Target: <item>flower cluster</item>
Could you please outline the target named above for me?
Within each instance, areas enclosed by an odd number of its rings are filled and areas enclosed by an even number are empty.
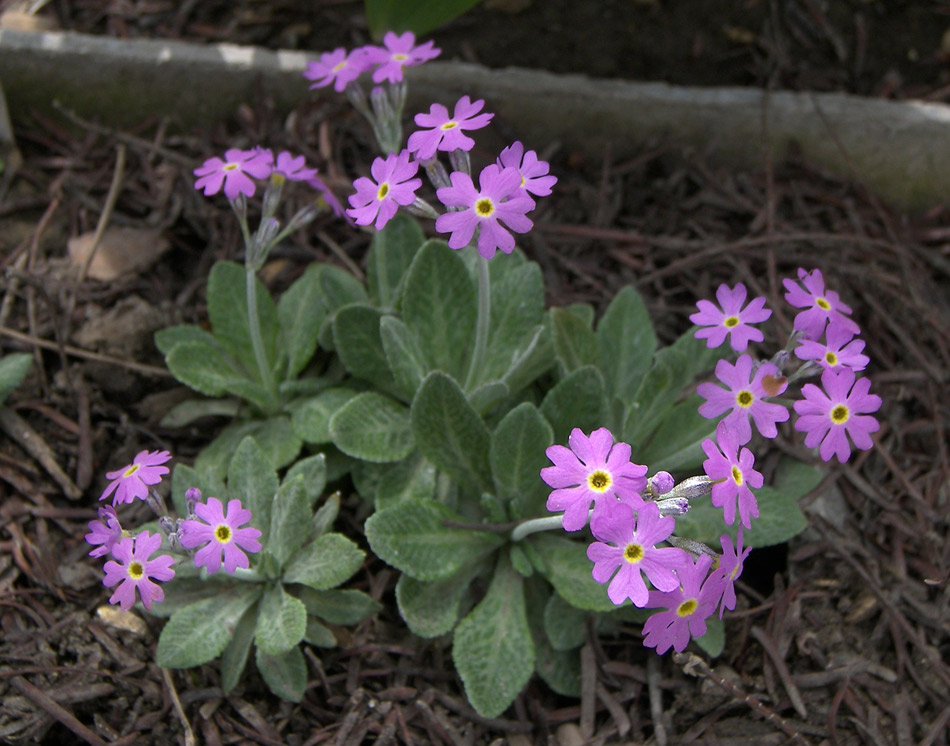
[[[368,45],[348,51],[342,47],[322,54],[319,60],[308,62],[304,77],[314,82],[309,88],[316,89],[332,85],[337,92],[342,92],[365,72],[372,71],[372,81],[377,84],[386,81],[392,84],[403,82],[403,69],[434,59],[442,52],[431,41],[416,46],[414,34],[410,31],[399,35],[389,31],[383,38],[383,46]]]
[[[252,520],[251,511],[242,507],[240,500],[229,500],[226,513],[219,499],[212,497],[202,504],[200,491],[193,488],[186,495],[190,514],[184,519],[172,519],[165,510],[164,501],[154,488],[169,471],[164,465],[172,456],[166,451],[141,451],[125,468],[106,474],[110,482],[99,500],[113,496],[113,504],[98,508],[98,520],[90,521],[85,539],[94,548],[88,553],[94,557],[110,556],[104,567],[104,586],[115,589],[109,601],[125,610],[133,608],[137,594],[146,610],[164,599],[164,592],[158,583],[170,580],[175,576],[173,555],[163,554],[153,557],[166,542],[172,553],[193,557],[194,565],[212,574],[219,570],[223,561],[225,571],[233,574],[237,568],[249,568],[246,552],[255,553],[261,550],[259,529],[244,525]],[[114,506],[133,502],[137,499],[146,502],[159,517],[160,533],[141,532],[137,536],[122,528]]]

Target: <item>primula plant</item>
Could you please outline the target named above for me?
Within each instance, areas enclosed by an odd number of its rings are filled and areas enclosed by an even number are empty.
[[[383,45],[330,51],[307,67],[311,87],[342,92],[367,119],[383,152],[354,183],[345,217],[372,233],[365,284],[328,265],[311,265],[275,304],[255,274],[275,242],[313,216],[306,210],[282,229],[273,218],[285,181],[323,186],[301,160],[258,147],[211,159],[195,171],[197,188],[228,197],[245,236],[245,265],[216,264],[207,287],[211,333],[189,325],[159,332],[157,340],[174,375],[203,394],[243,398],[242,415],[189,466],[176,467],[172,490],[183,522],[161,523],[170,547],[194,557],[170,579],[152,534],[117,540],[116,514],[105,512],[90,541],[114,563],[106,579],[120,604],[139,597],[161,613],[174,612],[159,641],[160,664],[193,666],[222,654],[222,681],[233,687],[255,640],[259,667],[272,690],[299,699],[306,673],[297,643],[327,641],[321,621],[355,621],[373,608],[369,600],[331,603],[329,588],[351,576],[362,556],[351,543],[326,531],[328,506],[309,518],[325,480],[324,457],[374,510],[364,528],[374,554],[400,571],[395,598],[407,627],[422,637],[452,636],[452,656],[471,704],[487,718],[503,713],[535,671],[559,694],[579,695],[579,651],[590,629],[616,630],[619,622],[642,623],[643,643],[659,652],[683,650],[693,639],[711,656],[723,650],[722,613],[736,606],[735,584],[752,549],[786,541],[806,526],[796,500],[817,485],[822,473],[808,464],[782,457],[768,486],[757,462],[781,427],[800,431],[825,461],[870,446],[880,400],[854,372],[868,365],[847,308],[815,269],[786,282],[788,303],[799,310],[786,347],[767,359],[754,350],[772,313],[741,284],[699,302],[693,328],[667,346],[660,346],[644,302],[633,286],[620,289],[597,322],[589,305],[545,308],[541,270],[516,249],[515,236],[533,228],[531,213],[557,184],[546,162],[517,141],[472,174],[472,135],[492,121],[485,102],[466,96],[419,113],[403,148],[404,71],[439,54],[410,34],[386,34]],[[111,478],[138,480],[112,486],[117,504],[151,493],[157,461],[147,454]],[[250,200],[260,179],[267,179],[257,230],[248,227]],[[205,407],[234,412],[234,401],[215,400]],[[217,496],[202,503],[186,487]],[[417,217],[439,238],[427,240]],[[281,484],[274,471],[291,464]],[[821,386],[799,382],[820,374]]]

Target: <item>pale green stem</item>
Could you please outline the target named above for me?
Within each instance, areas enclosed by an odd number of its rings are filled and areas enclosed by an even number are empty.
[[[490,280],[488,260],[480,254],[477,261],[478,295],[476,329],[474,347],[464,386],[465,391],[469,391],[483,365],[483,360],[487,343],[490,321],[491,307]]]
[[[522,540],[529,535],[535,533],[548,530],[563,529],[563,514],[527,520],[516,527],[511,534],[509,539],[513,542],[517,542]]]
[[[259,374],[263,385],[272,400],[272,405],[276,408],[278,404],[277,387],[265,354],[260,325],[256,294],[256,274],[253,268],[247,263],[246,268],[246,293],[249,331]]]

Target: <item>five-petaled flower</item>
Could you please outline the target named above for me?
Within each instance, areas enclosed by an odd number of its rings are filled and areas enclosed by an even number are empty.
[[[743,309],[747,294],[746,286],[740,282],[732,290],[725,284],[721,284],[715,293],[721,308],[716,307],[711,301],[703,299],[696,302],[700,312],[692,314],[689,318],[694,324],[703,327],[695,332],[695,338],[706,339],[707,347],[712,348],[720,346],[729,337],[731,347],[740,353],[746,350],[750,341],[759,342],[764,340],[763,332],[750,324],[762,322],[770,318],[771,311],[765,308],[765,297],[756,297]]]
[[[805,339],[801,341],[795,350],[795,355],[802,360],[814,360],[817,364],[826,369],[838,369],[845,367],[855,371],[860,371],[865,369],[869,362],[869,358],[862,353],[865,346],[864,340],[854,339],[854,335],[847,327],[833,322],[826,328],[825,333],[826,342]]]
[[[357,193],[349,196],[350,207],[346,212],[359,225],[369,225],[375,221],[375,228],[380,231],[397,211],[399,206],[408,206],[414,202],[416,192],[422,184],[421,178],[413,178],[418,169],[418,163],[410,160],[409,150],[404,150],[398,154],[392,153],[385,158],[377,157],[370,168],[373,179],[361,177],[353,181]]]
[[[423,113],[417,114],[414,119],[416,126],[432,128],[413,132],[408,139],[408,148],[419,161],[426,161],[434,157],[438,150],[449,152],[459,149],[469,152],[476,142],[462,130],[475,130],[485,127],[495,115],[486,112],[479,114],[484,104],[484,99],[472,102],[467,95],[459,99],[455,105],[451,118],[446,107],[437,103],[431,104],[429,114]]]
[[[380,83],[387,79],[391,84],[403,81],[403,68],[421,64],[438,56],[442,50],[435,48],[432,40],[416,46],[414,33],[408,31],[400,35],[390,31],[383,36],[383,47],[373,46],[364,47],[365,61],[368,65],[378,65],[372,76],[373,83]]]
[[[714,577],[704,583],[713,558],[703,553],[694,564],[689,554],[683,553],[683,561],[677,571],[681,586],[671,591],[650,591],[648,607],[664,607],[668,610],[653,615],[643,624],[644,646],[655,648],[658,654],[664,653],[671,647],[678,652],[684,650],[691,637],[702,637],[706,632],[706,620],[714,612],[720,597],[720,584]]]
[[[122,528],[120,524],[114,506],[106,505],[98,508],[98,520],[88,522],[89,533],[84,536],[85,541],[94,547],[88,554],[93,557],[99,557],[109,554],[115,545],[122,537]]]
[[[211,196],[223,190],[226,197],[230,200],[234,200],[241,194],[250,197],[254,195],[256,187],[254,179],[265,179],[271,174],[273,167],[273,155],[270,150],[262,148],[255,148],[248,150],[230,149],[225,152],[225,158],[213,157],[205,161],[203,165],[193,171],[194,175],[199,177],[194,184],[196,189],[203,189],[205,196]]]
[[[673,532],[675,521],[673,517],[662,517],[655,502],[647,502],[636,511],[627,503],[607,502],[591,517],[590,528],[597,541],[589,545],[586,556],[594,563],[592,578],[600,584],[608,583],[608,596],[614,604],[621,605],[628,598],[638,607],[644,607],[648,600],[648,592],[643,575],[659,590],[672,591],[680,585],[675,570],[683,560],[683,550],[672,547],[655,547],[657,543],[666,540]]]
[[[865,450],[872,448],[871,434],[880,428],[878,421],[869,415],[881,407],[881,397],[869,393],[870,381],[866,378],[855,380],[855,373],[846,367],[837,371],[827,370],[822,373],[821,382],[823,389],[813,384],[807,384],[802,387],[803,400],[794,402],[794,409],[799,416],[793,428],[805,433],[805,445],[810,448],[820,445],[819,454],[827,462],[834,454],[842,464],[846,462],[851,453],[848,436],[858,449]]]
[[[735,519],[737,504],[741,524],[747,528],[751,528],[751,519],[759,516],[757,501],[750,488],[761,488],[764,482],[762,474],[753,469],[754,456],[748,448],[741,448],[736,431],[723,420],[718,425],[716,431],[716,440],[707,439],[703,441],[702,448],[708,457],[703,463],[705,474],[715,481],[712,487],[711,501],[713,506],[723,508],[723,517],[726,524],[732,525]]]
[[[462,207],[467,209],[449,212],[439,216],[435,223],[436,231],[443,233],[452,233],[447,243],[451,249],[462,249],[469,244],[478,227],[477,251],[488,260],[494,256],[496,249],[500,249],[505,253],[512,253],[515,244],[513,236],[502,225],[518,233],[525,233],[533,227],[532,221],[525,214],[536,206],[530,197],[519,193],[520,175],[516,168],[499,169],[498,165],[492,164],[483,169],[479,176],[480,189],[476,190],[470,175],[457,171],[450,174],[452,186],[438,189],[437,194],[440,201],[448,207]]]
[[[278,175],[288,180],[297,181],[310,182],[316,177],[317,169],[306,167],[305,156],[301,155],[296,157],[286,150],[278,154],[276,161],[273,167],[272,175]]]
[[[521,176],[520,188],[527,193],[537,196],[547,196],[551,194],[552,188],[557,181],[557,177],[549,174],[549,163],[539,160],[536,151],[530,150],[525,152],[523,144],[517,141],[502,150],[497,160],[497,164],[500,168],[511,167],[518,169]]]
[[[838,324],[855,334],[860,332],[859,326],[850,318],[851,308],[842,302],[837,292],[826,289],[822,273],[817,268],[810,273],[799,267],[798,276],[805,289],[799,283],[787,278],[782,281],[786,289],[785,300],[793,306],[804,309],[796,315],[793,323],[794,329],[802,331],[806,339],[815,340],[819,339],[827,323]]]
[[[163,582],[172,579],[175,573],[172,567],[174,560],[170,555],[161,555],[153,559],[149,559],[161,547],[162,539],[161,534],[154,534],[144,531],[134,538],[130,537],[123,538],[113,546],[111,554],[114,559],[106,562],[104,566],[105,575],[103,583],[107,588],[118,585],[109,600],[110,605],[118,603],[123,610],[130,610],[135,602],[135,595],[137,589],[144,607],[150,610],[153,602],[161,602],[164,598],[164,591],[153,580]]]
[[[256,527],[240,527],[251,520],[252,514],[250,510],[243,508],[240,500],[234,498],[228,502],[226,516],[220,499],[209,497],[206,504],[198,503],[195,507],[195,514],[200,520],[186,520],[182,522],[180,530],[181,545],[188,550],[200,547],[194,557],[196,567],[205,566],[210,574],[214,574],[221,568],[222,554],[226,573],[233,574],[237,568],[249,568],[249,561],[245,552],[257,553],[262,549],[258,540],[262,534]]]
[[[721,594],[721,602],[719,608],[719,615],[721,620],[725,609],[734,610],[736,603],[735,583],[742,573],[744,561],[751,551],[753,547],[743,547],[743,530],[740,525],[737,532],[737,538],[735,546],[730,535],[722,535],[720,540],[722,551],[718,565],[710,575],[710,583],[718,583]]]
[[[546,450],[546,455],[555,465],[541,469],[542,480],[554,489],[549,495],[546,507],[551,512],[563,511],[562,526],[567,531],[578,531],[586,525],[590,505],[594,504],[595,514],[601,506],[620,500],[638,510],[644,503],[639,493],[646,488],[645,475],[648,467],[630,463],[631,447],[623,442],[614,444],[611,432],[606,428],[595,429],[588,438],[579,428],[574,428],[569,437],[570,448],[555,444]]]
[[[366,50],[362,47],[354,49],[348,53],[345,48],[340,47],[330,52],[323,53],[318,61],[309,61],[303,76],[310,80],[314,81],[310,89],[325,87],[332,84],[337,92],[342,92],[350,82],[357,79],[362,72],[366,71],[369,67]]]
[[[118,470],[107,473],[106,478],[112,480],[103,492],[99,499],[104,500],[114,493],[113,505],[130,503],[137,499],[145,500],[148,494],[149,486],[158,484],[169,470],[163,465],[172,457],[168,451],[160,451],[150,452],[144,449],[135,456],[132,463]]]
[[[748,442],[751,438],[750,415],[761,434],[769,439],[777,436],[776,423],[789,420],[789,412],[783,405],[764,402],[764,397],[781,395],[787,387],[787,380],[780,376],[776,365],[765,361],[753,372],[753,360],[748,354],[742,354],[734,365],[723,359],[716,364],[715,375],[727,388],[723,388],[713,383],[702,383],[697,388],[697,393],[706,400],[699,408],[699,413],[706,418],[714,418],[729,411],[723,422],[736,429],[740,444]]]

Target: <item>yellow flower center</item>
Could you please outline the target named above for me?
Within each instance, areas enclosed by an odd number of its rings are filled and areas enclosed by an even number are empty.
[[[343,60],[334,67],[332,68],[331,72],[336,73],[343,69],[346,65],[347,64],[346,60]]]
[[[838,358],[836,354],[831,351],[826,351],[824,358],[827,364],[831,366],[835,366],[838,362]]]
[[[386,197],[389,192],[390,188],[388,182],[383,182],[379,187],[377,195],[377,200],[381,201]]]
[[[128,565],[127,572],[130,578],[137,581],[144,576],[144,567],[139,561],[133,561]]]
[[[740,390],[736,396],[736,402],[743,408],[749,408],[754,402],[754,396],[751,391],[745,390]]]
[[[587,481],[589,488],[597,492],[602,493],[606,491],[610,486],[612,482],[611,476],[608,472],[601,470],[596,470],[588,476]]]
[[[830,415],[833,423],[838,425],[842,425],[849,419],[850,413],[848,407],[843,404],[839,404],[833,408]]]
[[[449,130],[454,128],[458,126],[458,123],[454,121],[450,121],[441,125],[441,129],[445,130]]]
[[[226,544],[231,540],[232,536],[231,528],[225,524],[220,524],[215,528],[214,535],[216,540],[222,544]]]
[[[642,560],[644,556],[644,551],[642,545],[638,544],[629,544],[625,547],[623,555],[625,560],[631,564],[635,564]]]
[[[736,327],[739,323],[739,318],[735,316],[730,316],[725,318],[723,322],[724,326],[730,329]]]
[[[737,486],[741,486],[743,483],[743,475],[741,470],[734,464],[731,469],[731,473],[733,481],[735,482]]]
[[[689,599],[682,602],[677,608],[676,612],[679,617],[684,617],[691,616],[696,611],[698,604],[695,599]]]
[[[408,59],[408,55],[401,53],[397,53],[392,55],[392,59],[400,62],[404,61]]]
[[[133,464],[127,468],[123,473],[122,477],[127,478],[133,475],[139,470],[140,466],[139,464]]]
[[[486,197],[478,200],[475,204],[475,211],[478,217],[482,218],[486,218],[491,216],[495,210],[495,207],[491,199]]]
[[[738,574],[740,569],[740,565],[736,564],[731,571],[729,575],[730,580],[735,580]]]
[[[831,310],[831,306],[825,298],[820,297],[816,299],[815,304],[820,308],[825,311]]]
[[[239,163],[226,163],[222,168],[223,171],[230,171],[235,170],[239,168]]]

